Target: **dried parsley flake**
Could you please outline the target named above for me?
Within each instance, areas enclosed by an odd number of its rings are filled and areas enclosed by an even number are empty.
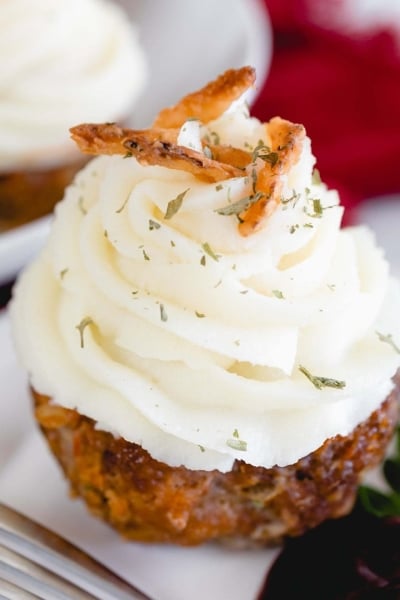
[[[120,214],[123,210],[127,204],[127,203],[129,199],[129,195],[128,195],[123,203],[115,212],[118,214]]]
[[[220,257],[220,256],[215,253],[208,242],[206,242],[202,244],[202,248],[213,260],[218,261]]]
[[[277,298],[279,299],[283,299],[285,298],[284,295],[281,290],[272,290],[272,294]]]
[[[223,216],[239,215],[261,199],[265,195],[261,192],[258,192],[242,198],[237,201],[215,210],[219,214]]]
[[[181,207],[184,198],[190,188],[187,188],[187,189],[179,194],[173,199],[169,201],[167,207],[166,211],[164,215],[164,219],[170,219],[178,212]]]
[[[94,323],[91,317],[86,317],[81,320],[81,321],[76,327],[76,328],[79,332],[80,338],[80,347],[84,349],[84,332],[87,326],[88,326]]]
[[[166,312],[165,308],[163,304],[160,304],[160,315],[161,321],[166,322],[168,320],[168,316]]]
[[[324,377],[316,376],[312,375],[303,365],[299,365],[300,372],[304,374],[315,387],[320,390],[324,388],[324,387],[328,387],[338,389],[343,389],[346,385],[345,381]]]
[[[268,163],[273,167],[275,166],[279,159],[279,155],[277,152],[273,151],[261,140],[260,139],[258,143],[252,153],[252,161],[253,163],[259,158]]]
[[[160,229],[161,226],[160,223],[157,222],[151,219],[149,219],[149,230],[151,231],[155,230]]]
[[[247,443],[246,441],[234,438],[230,438],[226,441],[226,445],[235,450],[242,451],[247,451]]]
[[[383,334],[377,331],[376,332],[377,337],[378,335],[379,340],[390,345],[395,351],[396,353],[400,354],[400,349],[398,345],[394,342],[392,334]]]

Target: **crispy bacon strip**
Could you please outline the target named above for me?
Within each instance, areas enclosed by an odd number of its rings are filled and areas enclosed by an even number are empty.
[[[134,139],[138,136],[146,138],[147,142],[152,143],[158,141],[176,145],[179,132],[178,129],[157,128],[144,130],[134,130],[121,127],[115,124],[81,124],[70,129],[72,139],[77,143],[82,152],[90,154],[126,154],[127,150],[124,145],[127,140]],[[203,141],[203,147],[209,149],[211,153],[213,161],[224,163],[243,170],[251,161],[251,153],[232,146],[211,144]]]
[[[169,168],[187,171],[204,180],[214,182],[230,178],[243,176],[243,172],[240,168],[208,158],[202,153],[176,144],[176,131],[159,129],[135,131],[110,124],[83,124],[71,128],[71,136],[83,152],[91,154],[132,154],[141,164],[165,166]]]
[[[293,123],[279,117],[275,117],[266,124],[271,141],[271,146],[273,151],[278,151],[280,158],[278,162],[280,171],[285,172],[299,160],[305,135],[305,129],[303,125]]]
[[[212,182],[244,176],[253,159],[250,153],[238,148],[220,144],[211,144],[202,139],[205,154],[177,144],[180,128],[189,117],[196,118],[205,123],[216,118],[226,110],[234,100],[241,96],[255,81],[255,70],[249,67],[229,70],[200,90],[185,97],[175,106],[161,111],[152,128],[145,130],[135,130],[122,128],[115,124],[82,124],[71,129],[71,136],[85,154],[115,154],[132,155],[143,165],[157,165],[188,172],[201,179]],[[276,117],[266,124],[267,136],[270,140],[270,151],[277,154],[277,160],[267,160],[257,175],[254,187],[255,202],[239,215],[240,219],[239,230],[244,237],[258,230],[263,221],[274,211],[280,202],[283,184],[282,177],[299,160],[305,135],[304,127]]]
[[[159,129],[135,130],[120,127],[116,124],[82,124],[70,128],[71,137],[77,144],[82,152],[89,154],[99,155],[104,154],[110,155],[115,154],[126,154],[128,151],[124,145],[125,141],[139,135],[145,137],[149,143],[159,141],[170,143],[176,143],[178,130]]]
[[[243,170],[251,163],[252,157],[250,153],[241,149],[226,145],[221,145],[203,144],[209,148],[212,154],[213,160],[223,163],[231,165]]]
[[[266,218],[272,214],[280,202],[282,187],[281,176],[286,173],[299,160],[305,135],[304,127],[276,117],[266,124],[267,129],[271,142],[271,151],[278,153],[278,161],[273,165],[267,162],[259,172],[255,186],[255,190],[262,193],[261,198],[240,215],[239,231],[243,236],[247,236],[255,232]]]
[[[159,114],[153,123],[153,127],[158,128],[180,128],[186,120],[190,118],[194,118],[199,119],[202,123],[207,123],[217,118],[238,98],[249,88],[255,84],[255,70],[248,66],[237,69],[231,69],[227,71],[201,89],[184,97],[174,106],[163,109]]]

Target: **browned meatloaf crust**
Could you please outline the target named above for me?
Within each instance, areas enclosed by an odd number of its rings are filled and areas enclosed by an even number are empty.
[[[382,458],[397,421],[398,413],[398,389],[396,389],[374,413],[347,437],[339,436],[329,439],[317,450],[290,466],[265,469],[236,461],[232,470],[227,473],[188,470],[184,467],[172,468],[154,459],[138,445],[96,429],[93,421],[75,412],[51,404],[48,397],[33,392],[36,408],[36,417],[49,444],[70,482],[72,494],[83,497],[91,511],[108,522],[127,538],[148,542],[169,542],[186,545],[195,545],[210,540],[215,540],[244,545],[277,543],[284,536],[295,536],[329,518],[341,516],[350,511],[354,502],[360,473],[367,467],[375,466]]]
[[[84,157],[80,158],[71,164],[40,171],[21,171],[5,173],[0,173],[0,231],[5,231],[29,222],[51,212],[58,201],[62,199],[65,188],[72,180],[74,176],[88,160]]]

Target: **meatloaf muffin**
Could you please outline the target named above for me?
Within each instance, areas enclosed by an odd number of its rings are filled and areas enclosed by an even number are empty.
[[[237,459],[230,472],[191,470],[184,467],[171,467],[154,459],[141,446],[97,429],[94,421],[75,412],[50,403],[48,398],[33,391],[36,418],[52,450],[70,483],[72,495],[83,497],[91,512],[107,521],[128,539],[149,542],[159,541],[193,545],[216,539],[236,547],[278,543],[286,536],[297,536],[327,519],[343,516],[352,509],[360,476],[364,470],[380,463],[398,419],[399,392],[397,387],[379,408],[349,435],[330,438],[318,449],[289,466],[268,468],[255,467]]]
[[[388,264],[367,228],[340,229],[343,210],[337,194],[321,182],[304,128],[276,116],[266,125],[249,116],[244,96],[256,77],[250,66],[228,72],[159,114],[151,129],[136,131],[113,124],[82,124],[72,128],[72,136],[85,153],[102,154],[84,166],[58,206],[51,236],[41,255],[27,268],[16,286],[11,310],[16,346],[30,377],[38,421],[75,494],[83,497],[90,509],[132,540],[193,545],[212,540],[241,545],[267,544],[299,534],[326,519],[340,516],[351,510],[362,473],[382,459],[397,420],[398,394],[395,377],[400,365],[400,284],[389,276]]]

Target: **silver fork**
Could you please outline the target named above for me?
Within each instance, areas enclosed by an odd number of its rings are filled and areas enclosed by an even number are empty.
[[[63,538],[10,508],[0,503],[0,600],[95,600],[151,600],[148,596],[135,587],[129,584],[108,569]]]

